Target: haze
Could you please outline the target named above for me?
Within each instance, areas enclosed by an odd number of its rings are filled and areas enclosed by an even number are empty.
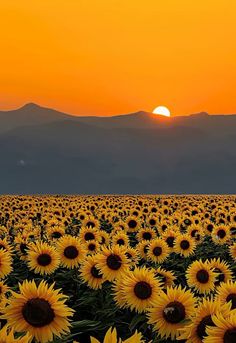
[[[140,110],[150,111],[161,103],[166,106],[176,115],[206,111],[210,113],[235,113],[236,79],[236,46],[235,42],[236,32],[235,18],[236,4],[235,0],[202,0],[196,1],[182,0],[148,1],[126,0],[52,0],[48,1],[36,0],[0,0],[0,11],[1,52],[0,57],[1,70],[0,79],[0,110],[14,109],[28,102],[34,102],[66,112],[81,115],[110,115],[133,112]]]

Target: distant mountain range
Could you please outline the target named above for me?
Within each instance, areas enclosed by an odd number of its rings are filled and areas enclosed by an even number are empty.
[[[205,112],[186,116],[167,118],[142,111],[135,113],[110,117],[89,117],[73,116],[33,104],[28,104],[14,111],[0,111],[0,194],[38,194],[47,193],[65,194],[144,193],[236,193],[236,115],[209,115]]]

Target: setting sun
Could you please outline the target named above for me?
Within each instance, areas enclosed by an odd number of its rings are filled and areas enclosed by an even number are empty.
[[[162,115],[168,117],[170,117],[170,112],[168,108],[164,106],[160,106],[156,107],[153,111],[154,114]]]

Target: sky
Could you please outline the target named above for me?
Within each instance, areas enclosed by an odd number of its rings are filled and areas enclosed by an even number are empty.
[[[173,115],[182,115],[204,111],[214,114],[227,113],[236,113],[236,0],[200,0],[196,1],[184,0],[0,0],[0,110],[6,110],[16,108],[30,102],[69,113],[80,115],[99,115],[103,116],[135,112],[141,110],[151,111],[159,105],[167,106]]]

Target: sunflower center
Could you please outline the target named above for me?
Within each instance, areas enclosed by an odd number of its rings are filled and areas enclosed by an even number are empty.
[[[49,302],[43,299],[38,298],[34,298],[27,301],[22,310],[22,314],[24,318],[28,323],[34,327],[43,327],[50,324],[53,320],[55,316],[54,312],[49,303]]]
[[[197,230],[195,229],[191,232],[191,236],[194,237],[195,237],[195,236],[197,232]]]
[[[222,240],[226,235],[226,234],[225,230],[221,229],[217,232],[218,238],[219,236]]]
[[[152,236],[150,232],[144,232],[143,235],[143,239],[148,240],[149,240],[153,237]]]
[[[128,223],[129,228],[133,229],[134,228],[137,226],[137,222],[134,220],[130,220]]]
[[[202,269],[198,271],[196,275],[197,280],[201,283],[206,284],[209,280],[209,274],[206,270]]]
[[[235,343],[236,341],[236,328],[231,328],[233,329],[228,329],[225,333],[223,338],[223,342],[226,343]]]
[[[65,248],[64,251],[64,256],[69,259],[75,259],[79,254],[79,253],[76,247],[74,246],[69,246]]]
[[[198,337],[202,340],[206,335],[206,326],[215,326],[215,325],[212,320],[211,315],[209,315],[207,316],[202,319],[197,327],[197,333]]]
[[[95,239],[95,237],[93,233],[91,232],[87,232],[84,236],[85,240],[87,241]]]
[[[157,223],[156,222],[154,219],[149,219],[151,220],[149,222],[151,226],[153,226]]]
[[[95,227],[95,223],[91,221],[88,221],[87,223],[87,227],[89,227],[89,226],[93,228]]]
[[[41,254],[37,257],[37,261],[40,266],[46,266],[50,264],[52,260],[51,256],[49,254],[43,253],[45,254]]]
[[[181,249],[186,250],[190,247],[190,244],[188,240],[182,240],[180,244]]]
[[[213,230],[213,225],[212,224],[208,224],[207,226],[207,230],[210,232],[214,231]]]
[[[88,247],[89,252],[90,251],[94,251],[96,249],[96,245],[94,243],[90,243]]]
[[[91,270],[91,274],[94,278],[101,279],[102,277],[102,275],[98,269],[94,266],[92,266]]]
[[[232,303],[231,310],[235,309],[236,307],[236,294],[232,293],[228,295],[226,299],[226,303],[227,302],[231,301]]]
[[[171,236],[167,238],[166,241],[169,247],[173,247],[174,245],[174,240],[175,238]]]
[[[172,324],[176,324],[180,322],[185,319],[185,316],[186,314],[184,305],[177,301],[173,301],[175,302],[170,302],[165,308],[163,312],[163,316],[167,322],[171,323]]]
[[[155,247],[153,250],[153,254],[158,257],[159,256],[162,254],[162,248],[160,247]]]
[[[63,235],[59,232],[53,232],[52,234],[52,238],[53,238],[57,239],[61,237]]]
[[[107,257],[107,265],[110,269],[114,270],[118,270],[121,266],[122,262],[121,257],[115,254],[112,254]]]
[[[137,282],[134,288],[134,292],[137,297],[142,300],[144,300],[149,299],[152,294],[152,287],[148,283],[144,281],[139,281],[141,282]]]
[[[117,244],[120,245],[124,245],[125,243],[123,239],[121,238],[117,240]]]

